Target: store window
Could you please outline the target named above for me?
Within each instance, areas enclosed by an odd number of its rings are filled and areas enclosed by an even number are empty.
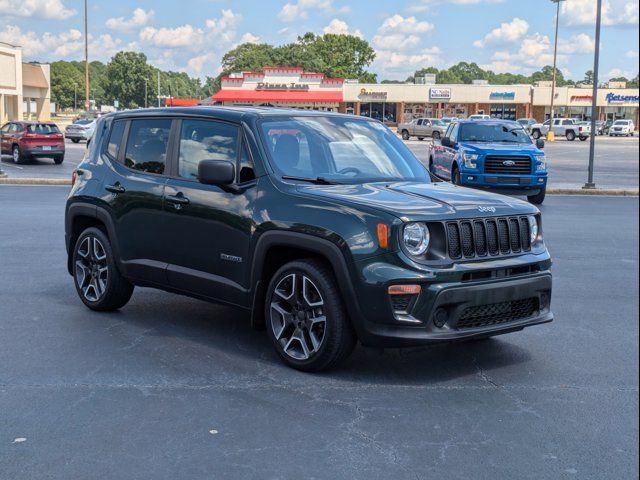
[[[490,116],[493,118],[509,120],[516,120],[517,116],[516,111],[516,105],[510,104],[492,104],[490,108]]]
[[[360,115],[368,117],[387,123],[396,123],[396,103],[379,102],[371,103],[365,103],[361,104]]]

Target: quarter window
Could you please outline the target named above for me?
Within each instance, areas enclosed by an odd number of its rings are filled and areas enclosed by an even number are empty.
[[[178,166],[178,173],[180,177],[191,179],[197,179],[198,165],[202,160],[227,160],[236,164],[238,156],[238,130],[236,126],[220,122],[197,120],[183,120],[181,129]]]
[[[121,144],[124,131],[125,123],[124,121],[117,121],[113,123],[107,145],[106,153],[115,160],[117,160]]]
[[[165,170],[168,143],[172,120],[168,119],[141,119],[132,121],[130,126],[125,153],[125,166],[132,169],[155,174],[163,174]]]

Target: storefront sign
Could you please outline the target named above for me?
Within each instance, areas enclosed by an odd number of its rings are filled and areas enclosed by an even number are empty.
[[[387,92],[368,91],[364,88],[362,88],[359,93],[358,98],[362,101],[372,102],[373,101],[387,101]]]
[[[570,101],[572,102],[577,101],[590,101],[593,99],[592,95],[575,95],[570,97]]]
[[[622,95],[611,93],[607,93],[606,98],[607,102],[612,103],[635,102],[639,102],[640,98],[639,96],[632,96]]]
[[[309,90],[309,85],[305,84],[298,84],[294,83],[284,84],[269,83],[265,82],[261,82],[257,84],[256,90],[260,90],[262,91],[266,90],[289,91],[305,91]]]
[[[451,97],[451,89],[449,88],[430,88],[430,93],[429,95],[431,99],[450,99]]]
[[[490,94],[490,98],[494,99],[498,98],[502,99],[513,100],[515,99],[515,91],[509,91],[501,92],[495,91],[497,92],[491,92]]]

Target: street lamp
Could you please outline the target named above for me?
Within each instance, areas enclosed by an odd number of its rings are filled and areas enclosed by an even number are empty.
[[[555,27],[554,50],[553,62],[552,85],[551,98],[550,113],[550,117],[551,121],[547,135],[547,141],[555,141],[555,136],[553,130],[554,108],[555,90],[556,84],[557,56],[558,34],[559,27],[560,5],[561,0],[552,0],[552,2],[556,3],[556,22]]]
[[[591,126],[590,145],[589,156],[588,179],[583,188],[586,189],[595,189],[595,184],[593,180],[596,127],[597,105],[598,81],[599,59],[600,36],[601,22],[602,0],[597,0],[596,26],[594,59],[593,78],[592,104],[591,109]]]

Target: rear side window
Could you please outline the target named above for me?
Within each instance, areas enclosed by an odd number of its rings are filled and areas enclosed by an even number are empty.
[[[112,159],[117,160],[121,144],[125,126],[125,121],[115,121],[112,126],[107,145],[106,152]]]
[[[125,158],[124,165],[131,169],[155,174],[163,174],[165,170],[167,151],[172,120],[168,119],[141,119],[131,121],[125,152]]]
[[[178,167],[178,173],[180,177],[190,179],[197,179],[198,165],[202,160],[223,160],[232,161],[235,166],[238,156],[238,140],[239,132],[238,127],[222,122],[202,120],[183,120],[181,128]]]

